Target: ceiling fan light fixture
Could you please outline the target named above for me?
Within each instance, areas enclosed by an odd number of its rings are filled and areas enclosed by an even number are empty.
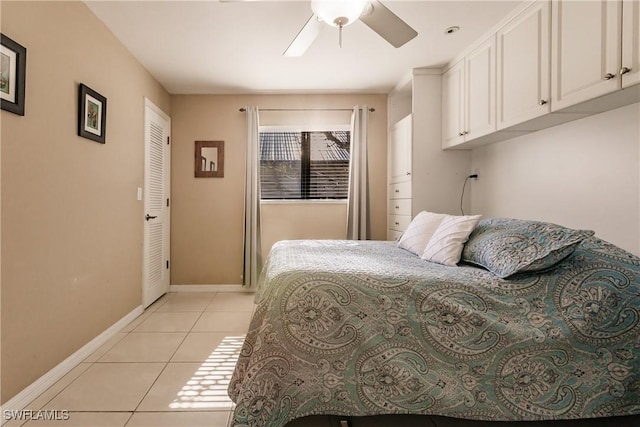
[[[368,0],[311,0],[311,7],[314,14],[329,25],[336,27],[344,27],[356,21],[362,14],[368,4]]]

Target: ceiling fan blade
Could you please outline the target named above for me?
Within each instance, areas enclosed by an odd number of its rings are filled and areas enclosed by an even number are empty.
[[[418,34],[415,30],[396,15],[378,0],[371,0],[370,4],[359,19],[395,47],[398,48],[417,36]]]
[[[314,14],[311,17],[299,32],[283,54],[284,56],[293,57],[297,57],[302,56],[311,45],[325,26]]]

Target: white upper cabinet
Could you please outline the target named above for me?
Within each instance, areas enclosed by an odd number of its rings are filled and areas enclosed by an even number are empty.
[[[464,142],[464,110],[465,106],[464,95],[464,87],[465,83],[464,76],[464,60],[461,60],[448,70],[442,77],[442,119],[443,123],[442,128],[443,148],[455,146],[460,143]]]
[[[636,84],[640,82],[640,1],[636,0],[623,0],[622,5],[623,18],[622,31],[622,65],[619,72],[622,78],[622,88]]]
[[[481,145],[500,141],[640,101],[640,0],[536,0],[526,3],[500,23],[484,43],[472,46],[442,75],[442,149],[470,149]]]
[[[496,38],[492,36],[444,73],[442,78],[443,98],[443,148],[452,147],[461,143],[496,131],[495,108],[496,93],[495,89],[496,67],[495,61],[496,55]]]
[[[411,180],[412,162],[412,116],[408,115],[392,126],[390,133],[390,172],[389,183],[392,184]]]
[[[550,112],[550,10],[548,1],[542,1],[533,4],[522,12],[497,32],[497,129],[503,129],[546,114]]]
[[[552,28],[552,112],[621,89],[621,79],[619,75],[621,67],[621,33],[622,3],[617,0],[578,1],[570,0],[554,0],[552,4],[553,23]]]
[[[495,109],[496,91],[496,37],[492,36],[468,55],[465,59],[466,69],[466,114],[465,139],[473,139],[496,131]]]

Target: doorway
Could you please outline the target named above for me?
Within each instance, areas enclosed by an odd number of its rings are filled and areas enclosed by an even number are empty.
[[[145,97],[145,155],[144,178],[144,211],[143,295],[143,307],[147,307],[164,294],[169,291],[170,283],[170,143],[171,123],[170,118],[158,107]]]

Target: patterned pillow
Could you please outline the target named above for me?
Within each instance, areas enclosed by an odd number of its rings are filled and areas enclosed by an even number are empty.
[[[459,216],[445,215],[438,227],[434,232],[432,237],[428,242],[421,256],[425,260],[449,266],[455,266],[460,260],[462,250],[465,243],[479,222],[481,215],[463,216]]]
[[[571,254],[582,240],[594,235],[594,231],[570,229],[556,224],[534,221],[503,218],[490,218],[481,221],[471,235],[463,250],[461,259],[466,262],[484,267],[500,278],[505,278],[517,273],[541,271],[550,268]]]
[[[423,211],[416,215],[400,238],[397,244],[398,247],[409,251],[419,256],[424,252],[425,247],[440,224],[446,215]]]

